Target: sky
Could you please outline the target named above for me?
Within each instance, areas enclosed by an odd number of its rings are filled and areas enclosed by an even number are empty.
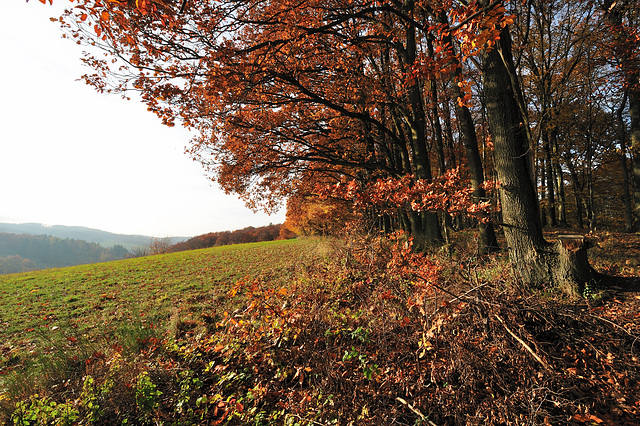
[[[284,208],[276,215],[254,214],[235,195],[227,195],[208,179],[200,165],[183,152],[191,137],[184,128],[168,128],[140,102],[123,100],[119,95],[100,94],[80,80],[80,76],[91,71],[80,63],[83,48],[64,38],[58,24],[48,20],[53,16],[57,17],[69,2],[57,0],[52,7],[35,0],[1,0],[0,5],[0,79],[2,90],[0,97],[0,221],[13,223],[34,222],[50,225],[84,226],[117,233],[157,236],[193,236],[211,232],[284,222]]]

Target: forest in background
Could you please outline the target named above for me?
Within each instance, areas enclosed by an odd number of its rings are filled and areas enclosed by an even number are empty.
[[[5,274],[57,267],[61,267],[102,262],[124,259],[130,252],[120,245],[107,248],[95,243],[66,238],[66,239],[45,235],[36,235],[0,233],[0,274]]]
[[[16,234],[44,235],[66,239],[80,240],[99,244],[104,247],[112,247],[119,244],[128,250],[147,244],[150,237],[143,235],[118,234],[97,229],[80,226],[50,225],[46,225],[39,223],[0,223],[0,232]],[[186,237],[170,237],[174,244],[186,239]]]
[[[281,224],[269,224],[271,225],[260,227],[247,227],[239,230],[215,232],[205,234],[194,237],[180,243],[172,245],[165,250],[167,252],[175,252],[236,244],[272,241],[280,239],[287,239],[295,237],[294,233]]]

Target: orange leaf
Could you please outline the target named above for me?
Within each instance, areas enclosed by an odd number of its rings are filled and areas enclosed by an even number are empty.
[[[83,13],[80,18],[82,20],[80,21],[85,21],[88,17],[89,16],[85,13]]]
[[[575,414],[568,420],[575,422],[583,423],[592,422],[599,424],[604,422],[603,420],[594,415],[589,414],[585,415]]]

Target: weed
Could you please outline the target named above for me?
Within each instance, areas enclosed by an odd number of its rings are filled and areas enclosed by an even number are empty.
[[[12,413],[11,420],[15,426],[32,426],[43,425],[70,426],[74,424],[79,417],[79,412],[72,404],[64,403],[57,403],[48,397],[35,394],[30,397],[28,401],[22,401],[16,404],[15,411]]]
[[[135,394],[136,403],[139,410],[145,415],[147,415],[158,407],[159,403],[159,398],[162,394],[162,392],[158,390],[156,385],[152,381],[147,371],[144,371],[139,374],[136,381]]]
[[[111,387],[110,385],[104,386],[96,392],[94,379],[90,376],[85,376],[83,383],[82,392],[79,399],[79,405],[87,412],[86,416],[86,420],[91,423],[98,421],[104,414],[104,410],[100,408],[99,401],[100,396],[108,395]]]

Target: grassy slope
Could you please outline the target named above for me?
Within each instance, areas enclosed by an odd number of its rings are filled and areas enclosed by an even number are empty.
[[[68,340],[110,337],[124,324],[135,322],[165,330],[172,317],[178,315],[183,320],[199,315],[205,311],[233,309],[233,301],[227,297],[228,290],[240,279],[270,273],[272,280],[285,280],[291,268],[308,258],[317,244],[317,240],[289,240],[273,242],[236,245],[147,257],[97,264],[46,270],[0,277],[0,344],[5,353],[13,353],[22,349],[37,350],[39,345],[62,337]]]
[[[624,275],[613,281],[612,296],[598,305],[564,300],[551,290],[539,292],[517,286],[503,257],[477,259],[472,247],[456,246],[452,254],[417,255],[393,249],[388,241],[370,238],[335,247],[318,240],[291,241],[227,247],[26,274],[0,277],[2,357],[0,383],[8,391],[0,396],[0,422],[12,416],[26,426],[53,419],[50,408],[55,407],[58,424],[123,424],[300,424],[556,424],[581,423],[636,424],[640,411],[640,364],[635,347],[640,336],[640,257],[640,238],[616,235],[603,238],[592,262],[599,270]],[[34,374],[40,361],[29,362],[44,352],[54,359]],[[124,350],[121,346],[128,334],[138,341]]]

